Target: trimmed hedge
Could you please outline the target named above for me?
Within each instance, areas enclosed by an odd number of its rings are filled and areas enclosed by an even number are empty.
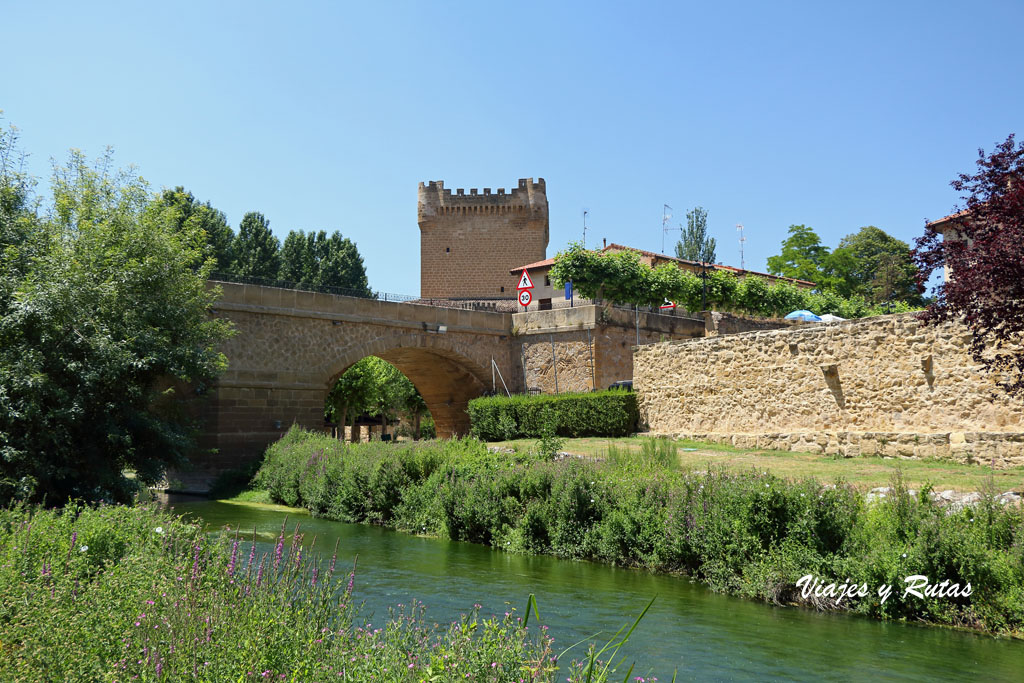
[[[553,420],[556,435],[570,438],[590,436],[614,437],[627,436],[636,431],[639,413],[635,394],[624,390],[607,390],[598,392],[532,396],[520,395],[509,397],[484,397],[470,401],[468,411],[470,416],[472,432],[476,437],[486,441],[498,441],[519,438],[538,438],[542,436],[545,424],[549,419]]]

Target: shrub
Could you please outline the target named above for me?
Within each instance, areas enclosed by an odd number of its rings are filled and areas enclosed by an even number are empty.
[[[555,431],[558,436],[574,438],[588,436],[616,437],[629,435],[635,431],[638,418],[638,410],[635,393],[619,390],[610,390],[590,393],[478,398],[469,402],[469,411],[473,434],[484,441],[509,440],[515,438],[541,438],[548,423],[547,413],[552,410],[555,420]]]

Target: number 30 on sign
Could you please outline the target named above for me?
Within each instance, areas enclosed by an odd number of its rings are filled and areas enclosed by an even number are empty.
[[[527,307],[532,301],[532,296],[529,290],[520,290],[518,297],[519,302],[523,307]]]

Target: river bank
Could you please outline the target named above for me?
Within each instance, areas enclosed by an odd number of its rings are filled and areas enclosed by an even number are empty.
[[[199,680],[204,681],[414,681],[429,680],[522,681],[585,680],[586,674],[568,661],[557,662],[552,637],[525,613],[509,609],[504,616],[485,616],[468,596],[463,613],[444,626],[425,618],[422,603],[406,601],[368,623],[361,618],[357,585],[373,582],[372,570],[360,569],[348,553],[311,551],[300,532],[282,522],[276,532],[207,534],[203,526],[153,507],[102,506],[95,508],[72,506],[56,511],[33,508],[0,509],[0,679],[9,680],[121,681]],[[597,672],[596,680],[607,680],[607,673]]]
[[[417,445],[370,444],[353,447],[296,430],[270,448],[257,481],[276,502],[301,506],[324,518],[383,525],[405,531],[476,542],[511,551],[596,561],[692,576],[721,592],[782,604],[802,604],[822,610],[850,611],[876,618],[924,622],[1019,637],[1024,621],[1024,566],[1019,548],[1024,527],[1020,509],[986,497],[975,506],[950,512],[923,492],[913,497],[898,479],[886,497],[869,506],[860,491],[842,482],[827,485],[811,479],[788,481],[761,470],[685,472],[655,442],[638,455],[612,452],[605,462],[569,460],[549,461],[525,454],[492,453],[480,442],[465,441]],[[904,593],[909,577],[926,576],[930,585],[945,585],[944,593]],[[833,589],[807,593],[797,583],[806,575]],[[867,596],[839,597],[842,583],[866,587]]]
[[[921,459],[890,456],[866,455],[854,457],[739,447],[723,444],[674,439],[679,465],[684,470],[706,469],[709,464],[731,468],[767,470],[781,477],[791,479],[815,478],[824,482],[830,482],[838,478],[865,490],[888,486],[893,475],[898,471],[909,488],[918,489],[930,484],[934,491],[979,492],[991,487],[1000,492],[1014,491],[1024,494],[1024,467],[993,469],[983,464],[963,464],[941,459]],[[560,450],[573,455],[588,458],[602,458],[610,446],[627,452],[640,452],[643,437],[613,438],[586,437],[565,440]],[[526,452],[535,447],[535,439],[489,442],[489,448]]]
[[[621,653],[635,663],[634,676],[669,682],[675,670],[680,681],[832,681],[859,680],[868,675],[879,681],[933,681],[939,671],[944,680],[1017,681],[1024,664],[1024,641],[987,636],[962,630],[880,620],[849,614],[779,606],[711,591],[700,582],[677,575],[616,567],[603,563],[504,551],[480,544],[400,532],[377,525],[336,522],[291,508],[205,500],[197,497],[173,496],[164,504],[213,531],[227,525],[257,533],[258,547],[271,550],[286,515],[290,530],[298,523],[311,551],[329,559],[338,543],[339,555],[358,556],[357,594],[364,605],[361,613],[376,624],[392,605],[423,601],[428,621],[446,624],[465,613],[468,599],[483,604],[479,614],[501,616],[511,605],[522,610],[525,594],[536,593],[543,624],[549,626],[558,649],[603,631],[609,637],[656,595],[656,600]]]

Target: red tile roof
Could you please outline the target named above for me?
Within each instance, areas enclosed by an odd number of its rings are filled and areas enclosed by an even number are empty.
[[[510,274],[519,274],[524,269],[528,270],[532,269],[552,266],[554,262],[554,257],[552,257],[547,259],[526,265],[510,269]]]
[[[952,214],[931,222],[927,223],[927,226],[935,226],[947,222],[951,221],[954,219],[963,217],[969,214],[969,211],[965,209],[959,212]]]

